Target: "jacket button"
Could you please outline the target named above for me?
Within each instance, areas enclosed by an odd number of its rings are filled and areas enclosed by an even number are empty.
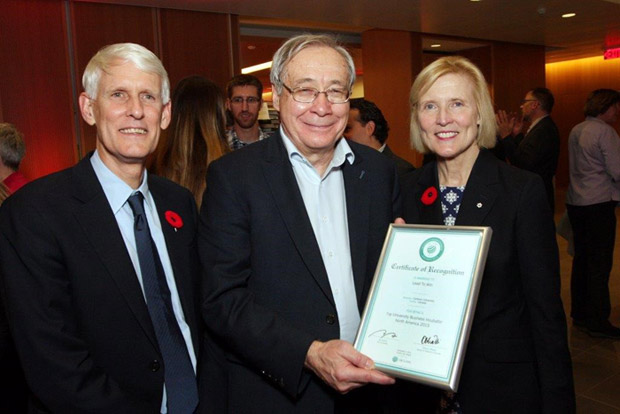
[[[330,325],[333,325],[336,321],[336,315],[332,314],[328,314],[326,317],[326,323]]]
[[[153,360],[150,365],[150,368],[152,372],[157,372],[160,368],[160,362],[157,360]]]

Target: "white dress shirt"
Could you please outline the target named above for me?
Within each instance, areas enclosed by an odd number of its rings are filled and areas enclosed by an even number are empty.
[[[297,149],[281,128],[280,132],[291,162],[293,169],[321,254],[335,302],[340,330],[340,339],[353,343],[360,321],[360,315],[357,302],[352,268],[344,180],[341,167],[345,162],[354,163],[354,154],[345,139],[340,139],[335,148],[332,160],[322,177],[312,165]]]
[[[96,150],[90,160],[96,175],[102,186],[107,199],[113,212],[124,241],[144,295],[144,288],[134,232],[134,215],[126,199],[139,190],[144,195],[144,207],[151,235],[157,249],[170,291],[173,310],[178,324],[187,347],[194,371],[196,371],[196,358],[191,337],[190,329],[185,319],[178,292],[159,217],[154,200],[148,189],[147,171],[145,170],[140,187],[134,190],[126,183],[112,172],[102,161]],[[167,414],[165,385],[161,412]]]

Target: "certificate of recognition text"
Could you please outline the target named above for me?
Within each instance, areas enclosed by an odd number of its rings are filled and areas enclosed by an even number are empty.
[[[355,343],[356,348],[374,360],[376,368],[396,376],[445,389],[457,390],[460,367],[466,346],[491,234],[491,229],[487,227],[401,225],[392,225],[389,230],[360,326]]]

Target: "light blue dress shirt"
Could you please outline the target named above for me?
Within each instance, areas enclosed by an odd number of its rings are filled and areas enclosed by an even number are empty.
[[[327,273],[337,312],[340,330],[340,339],[353,343],[360,321],[360,315],[357,303],[351,259],[344,180],[341,167],[345,162],[354,163],[354,154],[345,139],[340,139],[336,147],[331,161],[322,177],[312,165],[297,149],[281,128],[280,132],[291,162],[293,169],[321,254]]]
[[[126,199],[139,190],[144,195],[144,206],[151,235],[155,244],[163,267],[170,292],[172,305],[175,316],[186,344],[193,367],[196,372],[196,358],[192,341],[190,329],[185,320],[176,284],[161,225],[154,200],[148,189],[147,171],[145,170],[140,187],[135,190],[112,172],[102,161],[96,150],[90,160],[96,175],[103,188],[105,194],[117,222],[144,295],[144,289],[134,233],[134,215]],[[161,413],[167,413],[165,386],[164,388]]]

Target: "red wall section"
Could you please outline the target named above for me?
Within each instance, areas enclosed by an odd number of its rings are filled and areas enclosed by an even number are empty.
[[[28,178],[35,178],[69,166],[75,163],[77,159],[73,122],[69,67],[65,25],[65,4],[59,0],[38,1],[34,0],[3,0],[0,15],[0,95],[1,106],[0,119],[15,124],[24,134],[27,149],[25,158],[22,163],[21,170]]]

